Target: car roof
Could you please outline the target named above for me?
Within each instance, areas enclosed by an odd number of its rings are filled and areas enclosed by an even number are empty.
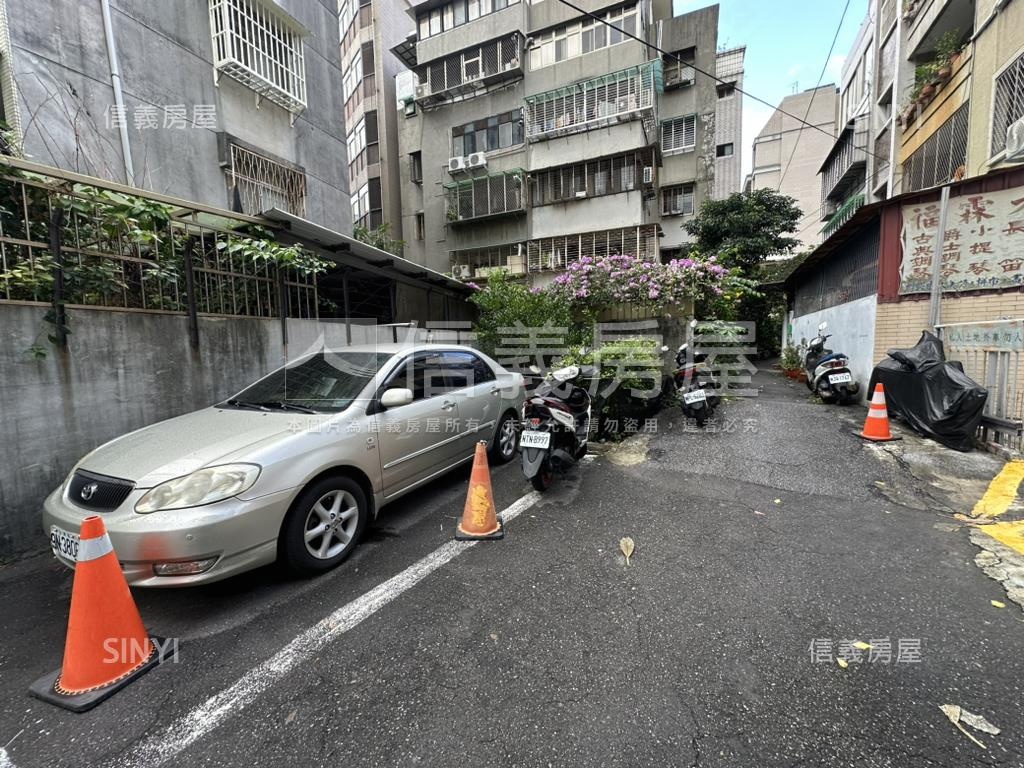
[[[426,343],[417,344],[388,342],[376,344],[363,344],[333,348],[324,351],[331,354],[342,354],[347,352],[364,353],[371,353],[375,352],[389,354],[424,351],[464,351],[482,354],[478,349],[462,344]]]

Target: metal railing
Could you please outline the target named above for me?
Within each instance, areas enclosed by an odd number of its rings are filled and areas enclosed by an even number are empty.
[[[512,169],[505,171],[468,179],[444,185],[447,207],[447,222],[453,224],[498,215],[525,212],[525,197],[524,192],[525,172],[521,169]]]
[[[526,273],[526,246],[521,243],[509,243],[486,248],[470,249],[450,252],[452,272],[457,279],[485,279],[493,272],[500,269],[515,275]]]
[[[425,66],[420,76],[421,82],[416,89],[416,99],[422,106],[429,106],[440,102],[465,98],[478,94],[488,86],[522,76],[522,51],[523,39],[520,33],[516,32],[433,62]]]
[[[868,117],[857,117],[846,127],[824,163],[821,172],[822,200],[829,198],[836,199],[845,197],[851,182],[859,175],[861,184],[865,180],[861,172],[867,162],[868,128]]]
[[[915,191],[942,184],[955,177],[966,162],[968,134],[969,105],[965,103],[916,150],[903,164],[903,179],[904,191]]]
[[[229,179],[231,186],[237,188],[243,212],[255,215],[276,207],[301,217],[305,217],[306,179],[304,171],[273,160],[235,144],[230,144],[230,155]]]
[[[1024,116],[1024,54],[1022,54],[995,79],[991,147],[990,155],[994,156],[1006,149],[1007,132],[1010,126]]]
[[[961,361],[965,373],[989,391],[984,412],[986,416],[1002,420],[1017,422],[1024,420],[1024,319],[950,324],[937,327],[937,331],[944,344],[947,359]],[[1024,438],[1014,430],[1005,431],[994,429],[995,442],[1018,451],[1024,449]],[[983,434],[989,428],[982,427]]]
[[[263,220],[145,192],[0,156],[0,300],[67,306],[233,316],[280,317],[282,305],[290,317],[317,317],[318,303],[316,279],[280,269],[273,263],[254,257],[254,250],[271,237]]]
[[[562,135],[591,130],[621,121],[645,119],[645,128],[656,126],[655,93],[663,88],[662,63],[659,59],[636,67],[629,68],[526,97],[525,121],[527,141],[538,141]]]
[[[597,257],[620,254],[634,255],[649,261],[657,261],[659,257],[658,238],[658,228],[655,224],[642,226],[559,236],[528,241],[527,250],[527,271],[534,272],[560,270],[584,256]]]
[[[873,147],[873,152],[875,159],[875,164],[872,182],[872,190],[877,189],[888,176],[890,165],[891,128],[887,126],[878,133],[875,139]]]

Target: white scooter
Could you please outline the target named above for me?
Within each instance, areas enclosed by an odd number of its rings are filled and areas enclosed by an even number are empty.
[[[854,380],[848,365],[848,359],[845,354],[827,349],[823,346],[830,336],[824,333],[828,326],[824,321],[818,327],[819,335],[810,341],[806,354],[804,363],[808,388],[824,401],[842,405],[850,403],[859,391],[859,383]]]

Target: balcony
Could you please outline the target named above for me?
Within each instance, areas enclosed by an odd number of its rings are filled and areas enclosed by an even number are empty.
[[[535,142],[575,133],[583,132],[623,122],[642,120],[649,142],[655,142],[657,135],[656,92],[663,91],[662,61],[658,60],[526,97],[526,136],[528,141]]]
[[[866,196],[862,193],[856,193],[847,198],[843,203],[836,208],[835,212],[831,214],[825,226],[820,233],[827,239],[856,213],[858,209],[864,205]]]
[[[838,201],[846,198],[852,189],[864,183],[864,176],[867,159],[868,131],[868,116],[860,116],[848,123],[831,149],[819,171],[822,187],[822,200]]]
[[[521,33],[516,32],[507,36],[490,41],[425,65],[419,73],[420,81],[415,90],[415,102],[425,108],[447,102],[465,100],[486,92],[500,85],[523,77],[522,54],[523,39]]]
[[[910,0],[907,10],[913,9],[911,18],[907,18],[906,11],[904,17],[907,34],[906,55],[916,61],[925,58],[928,53],[935,51],[938,41],[946,34],[954,31],[963,38],[970,38],[974,25],[974,3],[957,0]]]
[[[647,261],[659,261],[658,225],[645,225],[625,228],[556,236],[532,240],[527,243],[527,272],[559,271],[584,256],[597,258],[608,255],[622,254],[635,255]]]
[[[525,211],[523,187],[525,174],[521,168],[491,174],[444,185],[446,197],[447,221],[449,226],[509,215],[522,215]]]
[[[521,243],[510,243],[496,246],[450,252],[452,274],[458,279],[467,279],[486,280],[494,271],[501,270],[514,275],[526,274],[526,245]]]

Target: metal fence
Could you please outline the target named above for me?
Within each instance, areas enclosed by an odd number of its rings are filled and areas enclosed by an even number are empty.
[[[988,390],[988,397],[984,412],[986,416],[1012,421],[1024,421],[1024,320],[1004,320],[1000,321],[950,324],[937,327],[938,335],[942,338],[947,359],[960,361],[966,374]],[[982,427],[982,439],[987,439],[989,430],[995,442],[1018,451],[1024,450],[1024,438],[1013,429],[1004,431]]]
[[[316,278],[281,269],[265,257],[271,238],[258,219],[200,206],[176,205],[177,201],[69,173],[65,174],[0,156],[0,301],[16,301],[85,307],[236,316],[277,317],[283,315],[310,318],[319,315]]]
[[[834,253],[795,285],[794,313],[798,317],[871,295],[877,292],[879,241],[879,229],[876,224],[865,228],[851,239],[848,246]]]
[[[498,215],[524,212],[524,172],[521,168],[510,170],[469,179],[444,185],[447,207],[447,222],[451,224]]]
[[[538,272],[562,269],[585,256],[598,258],[609,255],[624,254],[633,255],[648,261],[657,261],[659,257],[658,238],[658,229],[655,224],[635,227],[552,237],[529,241],[528,247],[527,271]]]
[[[964,104],[903,163],[903,173],[904,191],[915,191],[942,184],[955,177],[966,161],[968,137],[969,104]]]

